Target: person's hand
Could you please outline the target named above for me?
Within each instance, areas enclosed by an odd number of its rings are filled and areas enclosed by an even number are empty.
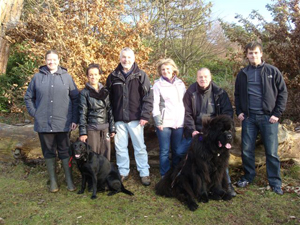
[[[71,127],[71,131],[76,129],[77,128],[77,124],[76,123],[72,123],[70,129]]]
[[[273,115],[272,115],[269,120],[270,123],[274,123],[278,122],[279,118]]]
[[[162,131],[163,129],[163,125],[159,125],[161,126],[157,126],[158,129]]]
[[[244,117],[244,113],[240,113],[238,116],[239,121],[242,122],[245,118]]]
[[[149,122],[146,120],[141,119],[139,123],[140,123],[141,126],[143,126],[147,123]]]
[[[87,142],[86,141],[88,137],[87,135],[83,135],[79,137],[79,140],[83,142]]]
[[[193,137],[198,134],[200,133],[197,131],[193,131],[192,136]]]
[[[111,133],[110,136],[112,139],[115,135],[115,133]]]

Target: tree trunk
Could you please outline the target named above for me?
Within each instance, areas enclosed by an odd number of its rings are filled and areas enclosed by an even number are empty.
[[[10,29],[16,27],[16,26],[19,21],[21,14],[21,13],[23,6],[23,0],[1,0],[0,3],[0,21],[1,25],[0,36],[0,74],[2,74],[6,72],[6,68],[8,60],[9,52],[9,44],[4,38],[6,29]]]

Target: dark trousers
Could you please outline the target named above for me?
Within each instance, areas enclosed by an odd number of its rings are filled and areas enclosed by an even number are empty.
[[[269,122],[270,116],[268,115],[264,115],[252,114],[250,113],[249,117],[244,119],[242,123],[242,158],[244,169],[245,174],[243,178],[250,182],[252,182],[256,174],[255,169],[255,145],[258,132],[260,132],[265,149],[266,159],[266,166],[268,179],[270,186],[275,187],[281,187],[280,162],[278,154],[278,123],[273,124]]]
[[[70,156],[69,151],[70,142],[69,137],[69,132],[58,132],[56,133],[38,133],[44,158],[47,159],[52,158],[56,158],[56,150],[58,154],[58,156],[61,160],[69,157]]]

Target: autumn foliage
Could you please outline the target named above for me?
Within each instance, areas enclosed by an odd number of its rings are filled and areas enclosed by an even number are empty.
[[[12,43],[22,43],[22,49],[19,50],[28,54],[32,60],[38,60],[38,65],[43,65],[45,52],[50,49],[54,49],[58,51],[60,55],[60,64],[68,69],[78,86],[82,86],[86,82],[85,69],[91,62],[99,63],[103,71],[102,82],[104,82],[108,74],[118,65],[120,50],[125,47],[130,47],[136,52],[136,60],[141,68],[149,72],[150,68],[148,64],[148,55],[151,50],[143,44],[141,36],[150,33],[149,25],[142,18],[137,23],[133,24],[126,22],[126,16],[124,10],[124,0],[71,0],[61,1],[49,0],[41,1],[40,5],[36,0],[35,5],[26,8],[23,15],[22,23],[15,29],[7,31],[7,39]]]
[[[241,15],[236,17],[241,25],[235,24],[221,23],[227,37],[233,42],[237,43],[243,48],[249,41],[257,40],[263,44],[264,52],[264,60],[276,66],[284,74],[289,93],[288,104],[287,110],[285,112],[286,116],[290,118],[292,117],[300,119],[299,113],[300,111],[300,96],[299,94],[300,84],[300,11],[299,0],[279,0],[273,4],[270,4],[266,6],[273,17],[273,21],[270,22],[265,20],[257,11],[254,11],[246,18]],[[236,59],[240,56],[236,53],[233,58]]]

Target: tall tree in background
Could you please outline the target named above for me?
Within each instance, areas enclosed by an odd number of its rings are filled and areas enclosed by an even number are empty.
[[[286,110],[286,114],[291,113],[299,117],[300,107],[300,98],[299,94],[300,82],[300,9],[299,4],[300,0],[278,0],[273,4],[268,4],[266,7],[273,17],[273,21],[269,22],[264,19],[257,11],[252,11],[248,18],[244,18],[243,16],[239,15],[236,17],[241,25],[235,24],[221,23],[226,35],[231,41],[236,42],[243,47],[250,41],[257,40],[262,42],[264,49],[265,58],[281,70],[285,76],[285,80],[287,84],[289,93],[289,110]]]
[[[2,74],[6,72],[6,68],[8,60],[9,52],[9,42],[4,38],[5,36],[5,31],[8,29],[14,29],[17,25],[19,21],[21,14],[23,6],[23,0],[1,0],[0,3],[0,74]]]
[[[145,16],[152,26],[153,36],[148,37],[148,43],[154,50],[150,59],[154,61],[160,58],[171,57],[177,62],[183,76],[187,76],[191,68],[199,67],[199,64],[204,60],[210,59],[224,53],[227,49],[223,44],[225,40],[223,34],[222,30],[217,28],[218,24],[211,21],[210,16],[212,4],[210,3],[206,4],[201,0],[140,0],[137,2],[127,3],[127,7],[128,15],[131,15],[133,22],[138,18]]]
[[[151,49],[142,44],[141,36],[149,33],[149,24],[141,20],[137,21],[133,26],[121,20],[121,18],[124,13],[124,4],[123,0],[99,0],[95,1],[89,0],[45,0],[41,1],[37,0],[30,0],[23,17],[22,24],[15,29],[8,30],[5,37],[12,43],[22,43],[20,50],[26,53],[35,60],[38,59],[40,64],[44,64],[44,55],[47,50],[51,49],[55,49],[60,53],[61,59],[61,64],[66,67],[73,76],[75,81],[79,85],[85,84],[85,69],[89,63],[94,62],[99,63],[104,73],[102,81],[106,79],[106,75],[114,69],[118,63],[120,50],[125,47],[131,47],[136,53],[136,60],[143,69],[149,70],[148,59],[148,55]]]

